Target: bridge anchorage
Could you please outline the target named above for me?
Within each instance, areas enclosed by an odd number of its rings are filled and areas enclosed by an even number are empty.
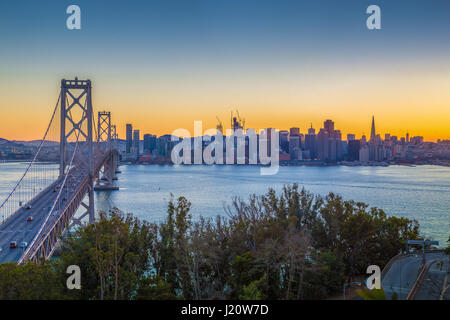
[[[117,143],[118,137],[115,126],[111,124],[111,113],[106,111],[99,112],[96,130],[92,102],[92,92],[91,80],[62,80],[60,93],[49,124],[37,151],[22,177],[0,206],[0,242],[1,246],[12,241],[27,242],[22,250],[0,250],[0,262],[15,261],[19,264],[50,258],[53,254],[61,236],[75,224],[80,224],[87,215],[89,223],[95,222],[94,190],[119,190],[113,182],[117,177],[119,158]],[[59,173],[50,179],[39,171],[39,158],[48,154],[51,148],[59,148]],[[60,117],[58,132],[60,141],[58,146],[55,138],[49,137],[50,128],[58,126],[58,113]],[[87,209],[79,216],[75,217],[80,207]],[[33,223],[28,223],[28,217],[33,217]],[[28,195],[23,205],[24,194]]]

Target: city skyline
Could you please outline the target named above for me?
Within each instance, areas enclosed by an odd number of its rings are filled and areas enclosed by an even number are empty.
[[[265,159],[264,151],[268,155],[275,156],[270,150],[276,150],[276,162],[282,165],[308,165],[327,164],[362,165],[383,165],[404,163],[415,164],[435,164],[448,165],[450,140],[443,140],[436,143],[424,141],[423,136],[414,136],[407,133],[403,138],[385,132],[384,136],[376,131],[375,119],[373,115],[369,138],[364,135],[360,138],[353,134],[347,134],[346,138],[331,119],[324,120],[323,127],[317,130],[311,126],[306,133],[302,133],[298,127],[292,127],[287,130],[275,130],[269,127],[260,132],[250,128],[245,128],[245,119],[238,116],[231,119],[232,130],[225,130],[220,120],[214,135],[210,130],[205,131],[200,122],[195,123],[194,135],[185,129],[169,134],[158,136],[145,131],[141,140],[140,129],[133,128],[133,124],[126,124],[127,135],[123,145],[119,149],[123,161],[151,164],[172,163],[177,164],[181,161],[191,165],[192,156],[197,153],[196,164],[210,163],[223,164],[223,154],[217,158],[211,154],[217,154],[217,150],[222,150],[228,159],[227,164],[231,164],[232,157],[240,164],[258,164],[260,159]],[[267,149],[261,149],[264,154],[259,154],[256,144],[267,143]],[[187,151],[186,159],[181,160],[180,153],[184,156]],[[221,141],[217,145],[211,141],[217,140]],[[227,141],[233,141],[229,147]],[[178,135],[183,132],[186,136]],[[178,136],[184,138],[179,141]],[[275,138],[277,143],[272,143]],[[211,145],[215,151],[211,151]],[[232,140],[227,139],[234,136]]]
[[[352,130],[344,128],[338,130],[342,136],[342,140],[346,140],[349,135],[359,140],[364,138],[368,141],[372,140],[373,133],[380,136],[383,139],[385,135],[394,136],[398,138],[398,139],[410,137],[422,137],[424,142],[433,142],[450,140],[446,138],[438,138],[434,140],[427,140],[426,137],[420,135],[414,134],[414,131],[407,131],[402,134],[392,134],[388,128],[386,132],[379,132],[372,126],[376,116],[372,115],[371,118],[372,124],[367,126],[368,129],[359,134]],[[314,126],[313,122],[309,122],[309,126],[305,127],[302,127],[294,125],[290,127],[280,128],[276,128],[272,126],[269,126],[257,128],[250,126],[245,126],[244,133],[246,129],[254,129],[258,134],[261,130],[272,129],[280,131],[288,131],[293,128],[298,129],[301,135],[306,135],[310,129],[314,129],[316,134],[323,128],[326,121],[332,121],[334,126],[335,120],[326,118],[321,121],[322,125]],[[144,135],[149,134],[159,137],[162,136],[171,135],[176,128],[172,130],[158,132],[158,130],[153,130],[131,129],[130,133],[133,140],[136,133],[141,136],[140,140],[143,141]],[[134,129],[136,121],[131,123],[127,123],[123,124],[124,129],[117,126],[117,132],[123,132],[117,135],[120,140],[127,140],[128,132],[127,128],[130,124]],[[10,139],[0,136],[0,139],[3,139],[11,141],[37,141],[41,139],[38,137],[31,139],[16,139],[14,138]],[[203,131],[217,128],[217,120],[214,126],[208,127],[203,126]],[[231,125],[229,126],[223,126],[223,133],[225,137],[227,129],[232,129]],[[191,121],[190,125],[183,127],[189,130],[189,126],[193,126]]]
[[[0,3],[0,37],[2,44],[0,58],[0,137],[12,140],[37,140],[57,99],[57,86],[61,78],[91,79],[93,83],[93,102],[96,109],[107,108],[114,113],[119,135],[125,136],[125,124],[132,122],[143,131],[164,134],[179,128],[188,128],[194,120],[202,120],[206,128],[215,128],[217,115],[226,125],[230,110],[239,109],[247,118],[248,126],[256,129],[268,127],[280,128],[319,126],[324,119],[331,119],[358,135],[370,134],[366,121],[374,114],[379,121],[378,131],[400,136],[409,132],[430,141],[450,138],[450,90],[450,50],[448,21],[449,1],[435,1],[431,7],[425,0],[405,1],[377,1],[382,9],[382,29],[374,31],[366,28],[366,9],[371,1],[320,2],[264,1],[194,1],[189,3],[176,0],[172,4],[161,1],[134,1],[134,7],[103,1],[78,1],[82,14],[82,30],[68,31],[65,26],[67,4],[54,2],[34,3]]]
[[[372,116],[372,122],[368,131],[370,133],[368,134],[364,132],[360,135],[356,134],[350,129],[346,130],[336,129],[340,134],[343,140],[348,140],[348,136],[353,136],[356,140],[364,139],[368,141],[375,139],[378,135],[382,138],[387,135],[391,137],[395,137],[399,139],[404,138],[406,139],[414,137],[420,137],[427,141],[423,136],[412,134],[408,131],[401,135],[391,134],[391,132],[378,132],[375,127],[375,116]],[[305,136],[312,129],[315,134],[319,133],[319,130],[324,128],[326,126],[326,122],[331,121],[332,125],[336,125],[334,119],[326,119],[322,121],[322,125],[316,126],[315,127],[311,121],[309,127],[303,128],[296,126],[292,126],[288,128],[275,128],[270,126],[259,128],[255,128],[250,126],[246,126],[243,129],[244,134],[247,129],[255,130],[257,134],[262,130],[269,129],[273,129],[280,132],[285,131],[289,131],[292,129],[298,129],[298,134]],[[143,141],[145,135],[162,136],[171,135],[174,130],[166,132],[162,132],[161,134],[155,134],[155,132],[136,129],[135,128],[133,123],[126,123],[124,132],[126,133],[121,137],[119,134],[119,139],[124,140],[128,140],[128,135],[133,141],[136,134],[139,136],[141,141]],[[228,126],[223,126],[223,135],[226,136],[228,129],[232,129],[232,125]],[[217,129],[218,122],[216,122],[216,126],[209,128],[203,127],[203,131],[210,129]],[[448,139],[444,139],[438,138],[437,140],[443,141]],[[133,146],[127,146],[127,150]],[[191,135],[192,138],[197,136]],[[437,141],[429,141],[433,143]],[[204,137],[204,134],[200,135]]]

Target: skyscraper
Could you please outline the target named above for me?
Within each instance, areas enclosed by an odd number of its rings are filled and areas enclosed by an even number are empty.
[[[317,158],[322,161],[327,161],[328,159],[328,139],[329,139],[327,130],[323,128],[321,128],[317,136]]]
[[[126,124],[126,153],[131,153],[132,143],[132,138],[133,140],[132,133],[133,133],[132,128],[132,124]]]
[[[150,134],[144,134],[143,138],[144,142],[143,151],[144,154],[149,154],[155,149],[156,145],[156,137]]]
[[[361,141],[357,140],[353,139],[354,140],[349,140],[348,151],[348,159],[351,161],[355,161],[359,160],[360,142]]]
[[[334,122],[331,120],[326,120],[324,123],[324,128],[327,132],[329,137],[333,136],[334,132]]]
[[[371,132],[370,141],[375,141],[376,139],[376,134],[375,127],[374,116],[372,117],[372,121]]]
[[[283,151],[288,152],[289,150],[289,141],[288,136],[289,138],[289,132],[286,130],[281,130],[279,133],[279,140],[280,150]]]
[[[133,148],[135,153],[136,159],[139,159],[140,153],[139,149],[140,145],[140,131],[138,130],[134,130],[133,135]]]
[[[294,128],[290,128],[289,141],[289,153],[292,161],[293,160],[299,160],[300,158],[301,149],[300,132],[299,128],[293,127]]]

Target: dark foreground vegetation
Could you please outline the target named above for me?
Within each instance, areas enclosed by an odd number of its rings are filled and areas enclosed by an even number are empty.
[[[389,217],[379,208],[370,208],[364,203],[343,200],[340,196],[331,193],[324,198],[310,193],[295,185],[287,186],[279,195],[273,190],[262,196],[251,196],[248,200],[235,199],[226,210],[227,216],[214,219],[192,219],[190,213],[191,203],[182,196],[169,202],[167,220],[159,224],[145,222],[116,209],[108,213],[102,213],[96,223],[77,230],[64,240],[59,258],[40,264],[29,264],[19,267],[12,263],[0,265],[0,299],[322,299],[341,292],[343,283],[358,275],[365,274],[367,266],[374,264],[382,267],[405,246],[406,239],[419,239],[419,223],[403,218]],[[78,265],[81,269],[81,290],[68,290],[66,286],[68,265]]]

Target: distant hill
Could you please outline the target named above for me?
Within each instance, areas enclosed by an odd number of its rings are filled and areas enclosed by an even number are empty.
[[[9,140],[1,138],[0,139],[0,144],[10,143],[19,145],[28,146],[34,146],[36,147],[40,145],[41,141],[41,140],[24,141],[16,140]],[[51,141],[46,141],[45,145],[43,146],[55,146],[59,145],[59,142]]]

